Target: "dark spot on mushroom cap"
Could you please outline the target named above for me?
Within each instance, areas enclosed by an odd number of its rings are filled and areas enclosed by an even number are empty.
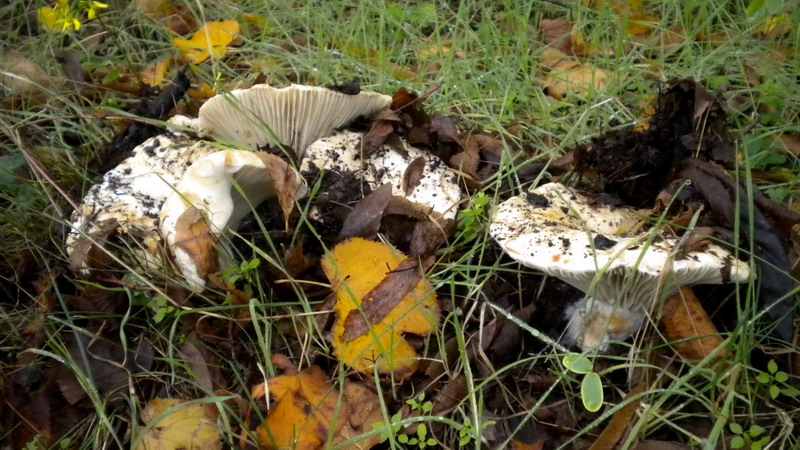
[[[568,238],[564,237],[561,238],[562,244],[562,246],[566,249],[570,248],[571,242]]]
[[[529,192],[526,196],[527,202],[531,205],[538,208],[547,208],[551,205],[549,201],[545,196],[535,193]]]
[[[594,247],[599,250],[605,250],[609,249],[613,247],[617,244],[617,241],[612,240],[601,234],[597,234],[594,239]]]

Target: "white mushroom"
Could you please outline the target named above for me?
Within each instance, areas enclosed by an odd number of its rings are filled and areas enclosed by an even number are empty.
[[[163,203],[160,214],[160,228],[174,259],[175,265],[194,289],[203,289],[208,275],[227,266],[228,262],[224,243],[218,238],[230,229],[235,229],[241,219],[262,201],[277,196],[285,215],[289,214],[296,198],[306,195],[306,184],[295,170],[279,157],[263,152],[225,150],[204,156],[191,165],[175,188]]]
[[[532,190],[526,195],[514,197],[500,204],[489,232],[506,253],[519,263],[557,277],[586,293],[586,298],[566,311],[570,320],[567,336],[577,341],[583,349],[604,348],[609,341],[626,339],[636,332],[659,299],[659,293],[669,295],[682,285],[743,282],[749,279],[750,267],[721,247],[710,243],[701,251],[680,252],[678,246],[680,239],[656,229],[634,235],[628,234],[643,218],[630,209],[593,206],[588,198],[574,190],[558,183],[549,183]]]
[[[164,201],[190,164],[203,156],[220,150],[208,142],[199,142],[182,133],[167,133],[149,139],[135,148],[130,156],[103,176],[102,182],[91,187],[82,200],[79,210],[73,211],[71,229],[66,238],[67,252],[73,263],[73,269],[80,271],[88,270],[85,256],[94,239],[109,234],[113,230],[120,234],[126,234],[134,237],[137,253],[147,260],[150,255],[158,253],[159,242],[157,231],[158,215]]]
[[[217,95],[206,102],[200,109],[196,119],[180,116],[173,118],[172,122],[195,129],[201,136],[214,136],[256,150],[270,143],[290,146],[302,159],[306,146],[350,123],[360,116],[369,116],[390,105],[393,98],[387,95],[363,91],[355,95],[349,95],[321,87],[294,85],[280,89],[267,85],[257,85],[248,89],[234,90],[228,95]]]
[[[327,171],[353,172],[373,189],[390,182],[393,188],[393,195],[403,197],[412,202],[426,206],[439,213],[446,219],[454,219],[462,195],[455,173],[450,169],[437,157],[429,153],[411,146],[404,139],[399,139],[400,151],[386,144],[365,159],[360,158],[363,133],[345,131],[316,141],[306,149],[306,156],[301,165],[301,172],[307,171],[315,167]],[[409,194],[403,185],[405,173],[411,163],[419,158],[424,158],[421,176],[418,183]]]

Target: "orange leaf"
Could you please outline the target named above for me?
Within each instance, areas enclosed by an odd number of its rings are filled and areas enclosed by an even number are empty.
[[[284,365],[287,374],[271,378],[265,383],[255,386],[252,391],[252,397],[256,400],[270,398],[267,417],[255,431],[261,448],[272,449],[290,448],[303,450],[322,449],[328,444],[336,445],[371,431],[371,425],[382,420],[380,404],[376,394],[365,386],[348,381],[344,384],[344,397],[335,389],[325,373],[317,365],[297,373],[292,367],[286,367],[288,360],[284,357],[276,355],[273,359],[275,366]],[[346,447],[350,449],[367,449],[375,445],[381,436],[376,436]],[[251,411],[250,418],[256,416]],[[242,442],[242,447],[246,447],[246,442]]]
[[[412,373],[418,369],[418,357],[415,351],[402,335],[408,333],[424,336],[432,332],[438,323],[439,315],[435,295],[429,282],[423,277],[416,284],[387,314],[380,308],[369,307],[369,311],[382,311],[377,318],[365,313],[361,302],[377,302],[386,299],[378,298],[364,298],[406,260],[406,256],[385,244],[356,238],[338,245],[323,261],[322,265],[326,276],[336,288],[337,301],[335,305],[336,321],[333,331],[333,341],[334,353],[341,362],[361,372],[372,373],[375,367],[382,374],[394,373],[401,377]],[[365,316],[368,332],[351,340],[346,336],[347,326],[355,321],[346,320],[352,314]]]
[[[173,40],[174,45],[181,51],[181,55],[184,60],[189,63],[198,64],[206,60],[210,57],[220,58],[226,54],[229,45],[236,37],[240,29],[238,22],[229,20],[220,22],[211,22],[207,23],[188,40],[177,38]]]
[[[170,59],[169,60],[161,61],[148,65],[145,69],[140,72],[140,78],[143,84],[153,87],[158,87],[163,85],[167,74],[170,68],[171,63]]]
[[[664,328],[666,336],[669,340],[674,342],[675,349],[685,358],[692,360],[698,360],[703,359],[712,353],[718,346],[722,345],[723,340],[704,309],[689,287],[682,287],[664,306],[662,311],[661,322]]]

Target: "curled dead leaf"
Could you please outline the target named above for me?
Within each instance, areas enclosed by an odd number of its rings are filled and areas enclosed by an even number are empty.
[[[679,292],[670,299],[664,306],[662,310],[661,323],[668,339],[673,342],[676,350],[685,358],[691,360],[701,360],[710,355],[718,346],[722,345],[724,341],[690,287],[682,287]],[[718,357],[724,356],[725,352],[721,352]]]
[[[189,448],[200,450],[212,450],[221,449],[222,445],[216,425],[216,408],[210,408],[200,404],[185,404],[188,400],[178,399],[168,399],[156,398],[148,403],[142,413],[142,419],[148,426],[136,450],[175,450]]]

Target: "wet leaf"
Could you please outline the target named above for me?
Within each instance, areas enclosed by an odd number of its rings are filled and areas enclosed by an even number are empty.
[[[38,65],[22,55],[14,51],[7,51],[0,56],[0,86],[4,87],[18,95],[27,95],[47,89],[53,82],[49,75]]]
[[[419,184],[423,176],[426,165],[426,159],[421,156],[410,162],[403,175],[402,184],[402,188],[406,195],[409,196],[414,192],[414,190]]]
[[[718,346],[722,345],[724,341],[690,287],[682,287],[664,306],[662,310],[661,322],[664,327],[666,336],[673,344],[677,352],[687,359],[692,360],[702,360],[711,354]],[[726,352],[719,352],[718,357],[724,357]]]
[[[212,409],[200,404],[185,404],[188,400],[156,398],[148,403],[142,413],[142,419],[148,427],[137,450],[174,450],[185,449],[210,450],[221,449],[222,445],[216,425],[216,416],[212,413]]]
[[[435,329],[439,316],[435,295],[429,282],[421,276],[416,263],[409,261],[399,252],[384,244],[355,238],[338,245],[323,261],[323,268],[327,277],[336,290],[337,300],[335,307],[336,319],[333,331],[334,353],[341,362],[362,372],[372,373],[375,367],[381,373],[395,373],[401,376],[414,372],[419,366],[417,354],[402,334],[407,333],[425,336]],[[346,325],[358,321],[366,326],[366,334],[348,341],[354,335],[361,334],[360,330],[348,331]],[[400,299],[396,307],[386,308],[397,300],[397,291],[408,291],[408,295]],[[400,272],[401,263],[405,269]],[[356,319],[348,319],[352,314]],[[415,284],[408,288],[414,279]],[[379,321],[372,322],[383,316]]]
[[[346,217],[343,224],[337,240],[343,240],[356,237],[362,237],[368,239],[376,237],[380,226],[381,220],[388,205],[392,198],[392,187],[391,183],[386,183],[373,191],[363,199],[359,201]]]
[[[363,153],[362,157],[365,158],[371,155],[379,149],[387,140],[390,135],[394,132],[395,128],[401,121],[399,117],[391,109],[387,108],[377,113],[376,119],[371,126],[370,130],[366,133],[362,139],[362,149]]]
[[[228,46],[233,42],[239,32],[239,24],[235,21],[228,20],[220,22],[208,22],[196,32],[190,40],[175,38],[172,43],[181,51],[181,56],[186,62],[194,64],[199,64],[211,57],[220,58],[226,54],[228,50]]]
[[[572,354],[564,356],[562,360],[562,364],[569,370],[575,373],[582,374],[587,374],[593,372],[593,365],[591,361],[585,356],[578,354]]]
[[[256,435],[261,448],[270,449],[290,448],[306,450],[327,448],[328,444],[339,445],[371,430],[371,424],[382,420],[380,405],[376,393],[362,384],[349,381],[344,382],[344,396],[336,390],[324,372],[317,365],[298,372],[286,361],[275,366],[284,366],[286,374],[270,378],[267,382],[253,388],[252,393],[254,400],[265,402],[269,409],[265,420],[256,427]],[[377,443],[379,435],[341,448],[354,449],[369,449]],[[281,356],[275,356],[272,363],[286,359]],[[250,420],[259,417],[251,411]]]
[[[615,448],[631,424],[637,410],[642,401],[641,393],[645,392],[646,386],[640,383],[630,391],[625,397],[623,402],[628,402],[613,415],[611,419],[605,428],[592,445],[589,450],[599,450]]]

